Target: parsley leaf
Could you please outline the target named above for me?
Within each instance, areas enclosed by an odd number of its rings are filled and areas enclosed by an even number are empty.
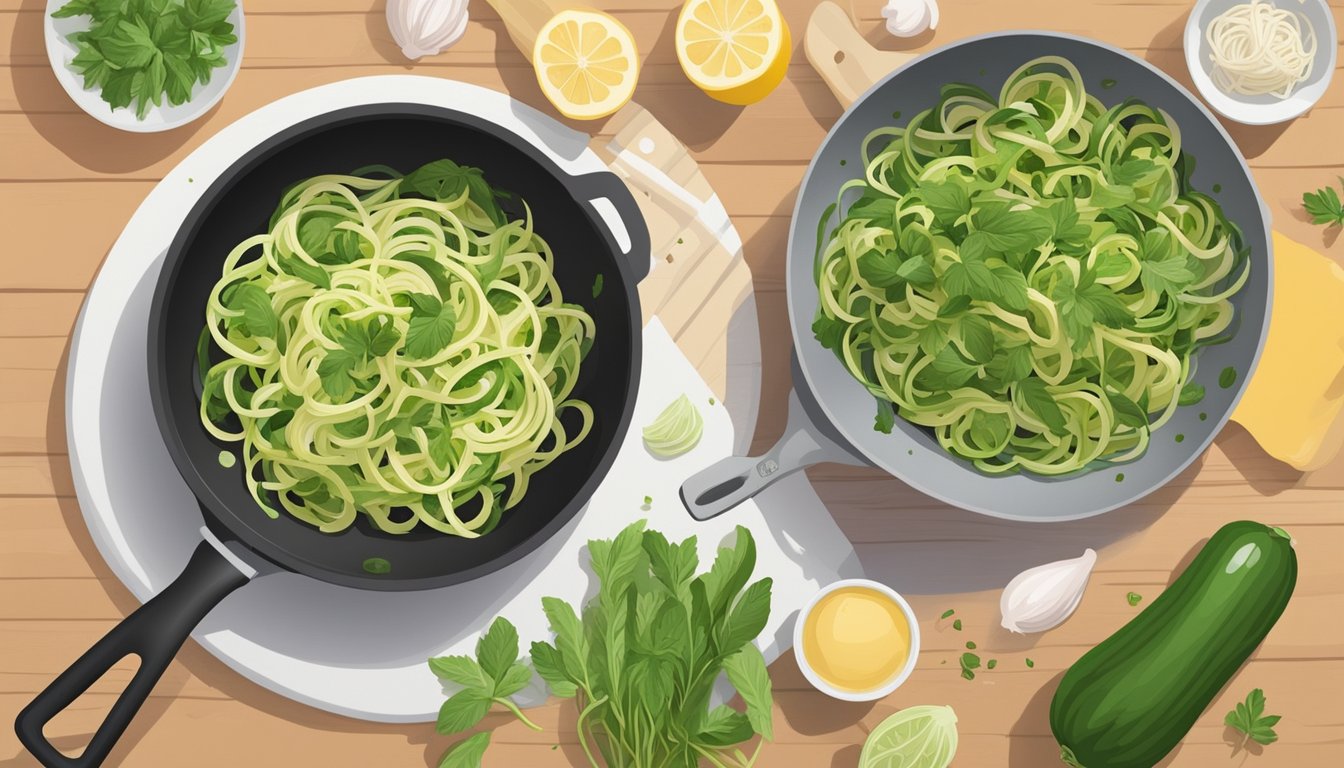
[[[380,357],[392,351],[401,337],[393,323],[380,318],[370,318],[362,322],[352,323],[338,323],[334,325],[333,338],[341,348],[328,351],[317,367],[323,390],[335,401],[345,402],[355,389],[355,369],[374,357]],[[396,419],[387,422],[395,427]]]
[[[1303,207],[1312,218],[1312,223],[1321,225],[1334,226],[1344,224],[1344,206],[1339,195],[1333,187],[1327,186],[1316,191],[1303,194]],[[1344,178],[1340,181],[1344,185]]]
[[[1042,246],[1051,236],[1053,228],[1050,218],[1036,209],[1013,210],[1009,203],[983,203],[971,218],[974,231],[982,235],[988,247],[999,252],[1021,252]]]
[[[1120,328],[1133,318],[1121,298],[1104,285],[1096,283],[1094,274],[1085,270],[1076,282],[1069,270],[1061,270],[1061,276],[1051,294],[1060,313],[1065,329],[1072,340],[1075,349],[1082,349],[1092,342],[1094,325],[1099,324],[1112,328]]]
[[[446,348],[451,342],[456,329],[457,316],[453,304],[440,301],[437,297],[427,294],[413,293],[408,295],[412,303],[413,309],[407,336],[406,353],[409,357],[422,359],[429,358]]]
[[[876,288],[886,288],[895,287],[905,282],[899,273],[901,262],[897,253],[893,251],[885,251],[877,249],[871,249],[858,258],[857,262],[860,275]]]
[[[481,169],[458,164],[445,158],[424,165],[405,177],[402,182],[405,187],[430,199],[439,201],[454,200],[466,193],[469,200],[477,205],[496,226],[503,226],[505,216],[496,199],[496,193],[486,182]]]
[[[959,176],[953,176],[941,183],[924,183],[919,185],[917,192],[934,215],[935,220],[945,229],[953,227],[959,219],[969,213],[970,209],[969,185]]]
[[[1278,737],[1273,728],[1282,718],[1278,715],[1263,715],[1266,700],[1262,689],[1256,688],[1249,693],[1244,702],[1237,704],[1234,709],[1225,715],[1225,724],[1244,734],[1246,738],[1264,746],[1277,741]]]
[[[70,35],[78,50],[70,65],[83,76],[85,88],[100,87],[102,99],[115,109],[131,107],[142,120],[152,106],[164,104],[179,105],[188,102],[197,83],[208,83],[212,70],[228,65],[223,50],[238,41],[232,24],[226,20],[236,9],[236,0],[72,0],[53,12],[55,18],[90,16],[90,28]]]

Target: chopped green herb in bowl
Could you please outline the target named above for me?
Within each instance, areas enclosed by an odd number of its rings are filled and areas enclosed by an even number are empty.
[[[163,130],[181,125],[204,113],[221,97],[237,70],[241,56],[242,13],[235,0],[69,0],[55,9],[49,21],[48,50],[58,79],[80,107],[105,123],[133,131]]]

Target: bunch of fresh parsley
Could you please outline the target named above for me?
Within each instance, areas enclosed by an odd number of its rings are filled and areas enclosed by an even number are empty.
[[[1243,740],[1248,739],[1262,745],[1268,745],[1279,739],[1273,728],[1282,718],[1278,715],[1264,715],[1266,700],[1262,689],[1256,688],[1249,693],[1244,702],[1238,703],[1234,709],[1225,715],[1225,724],[1245,735]]]
[[[1344,203],[1333,187],[1327,186],[1316,191],[1303,194],[1303,205],[1307,213],[1312,216],[1312,223],[1320,225],[1335,226],[1344,224]],[[1344,178],[1341,178],[1341,184],[1344,184]]]
[[[721,768],[748,768],[759,756],[760,742],[750,757],[738,746],[758,735],[772,739],[771,686],[764,659],[752,642],[765,626],[769,613],[772,581],[768,577],[748,584],[755,564],[755,543],[747,529],[738,526],[734,546],[721,548],[709,572],[695,575],[699,564],[695,537],[674,545],[657,531],[646,531],[642,521],[626,528],[612,540],[589,541],[592,566],[600,582],[599,594],[579,611],[557,598],[543,598],[543,608],[556,639],[551,643],[532,643],[532,664],[556,696],[576,699],[578,739],[592,767],[693,768],[703,759]],[[477,645],[477,660],[460,655],[429,660],[435,674],[463,687],[442,706],[437,730],[451,733],[473,728],[496,702],[534,727],[507,698],[527,685],[527,666],[518,659],[517,633],[505,619],[497,619]],[[483,731],[458,742],[444,756],[440,768],[478,767],[490,737]],[[723,673],[745,702],[745,713],[725,705],[709,708],[712,688]]]
[[[99,88],[102,98],[115,109],[134,106],[137,118],[143,119],[151,105],[161,105],[165,98],[174,107],[190,100],[194,85],[208,83],[213,70],[226,65],[224,49],[237,41],[233,25],[226,20],[236,7],[235,0],[71,0],[52,14],[56,18],[90,16],[91,28],[71,35],[79,50],[71,63],[84,78],[84,88]]]

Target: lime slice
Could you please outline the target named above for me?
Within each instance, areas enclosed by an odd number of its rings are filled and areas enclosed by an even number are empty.
[[[958,742],[957,719],[952,707],[926,705],[907,708],[888,717],[869,734],[860,757],[858,768],[947,768],[955,755]]]

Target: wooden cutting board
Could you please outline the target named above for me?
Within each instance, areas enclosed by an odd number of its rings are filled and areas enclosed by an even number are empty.
[[[720,398],[726,398],[729,373],[728,325],[752,294],[751,273],[741,254],[741,245],[724,208],[685,146],[648,111],[631,101],[600,126],[589,146],[627,183],[647,221],[654,265],[639,289],[645,322],[656,314],[681,349]],[[511,40],[529,60],[539,30],[558,9],[572,5],[560,0],[486,0],[501,16]],[[759,352],[741,357],[733,350],[734,364],[759,365]],[[754,423],[738,424],[739,430],[750,431]]]

